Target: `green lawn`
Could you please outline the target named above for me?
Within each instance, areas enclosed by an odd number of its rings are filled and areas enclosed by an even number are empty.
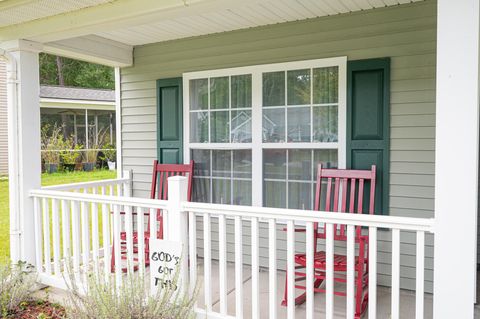
[[[42,174],[42,185],[46,186],[71,183],[83,182],[90,181],[116,178],[116,171],[101,170],[97,170],[92,172],[78,172],[64,173]],[[3,260],[9,256],[9,215],[8,192],[8,180],[4,179],[0,181],[0,260]]]

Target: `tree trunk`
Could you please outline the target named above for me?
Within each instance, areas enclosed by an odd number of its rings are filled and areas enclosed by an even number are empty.
[[[58,79],[58,83],[60,86],[64,86],[65,85],[63,71],[63,61],[61,57],[60,56],[56,56],[57,71]]]

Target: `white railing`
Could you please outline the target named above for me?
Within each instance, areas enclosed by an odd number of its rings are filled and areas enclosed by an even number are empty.
[[[355,229],[360,226],[369,233],[368,271],[368,318],[383,318],[384,314],[378,313],[377,297],[378,231],[391,233],[391,282],[389,312],[385,317],[400,318],[401,233],[415,233],[415,309],[411,317],[424,318],[425,235],[434,232],[432,219],[346,214],[312,211],[185,202],[187,185],[184,177],[169,178],[169,201],[62,191],[49,189],[30,192],[35,201],[36,247],[39,278],[44,284],[62,286],[67,259],[72,259],[75,279],[81,282],[88,272],[98,273],[103,270],[106,277],[110,276],[111,246],[118,252],[122,244],[126,252],[126,272],[131,273],[138,269],[132,266],[136,264],[141,275],[145,274],[144,237],[145,217],[164,210],[165,238],[182,242],[188,250],[184,278],[188,277],[192,291],[196,284],[201,285],[196,310],[199,317],[226,318],[276,318],[281,317],[294,318],[299,317],[314,318],[319,305],[314,290],[314,223],[318,223],[327,229],[324,246],[326,253],[325,286],[325,299],[320,302],[326,318],[333,318],[339,303],[343,303],[341,318],[355,318],[355,257],[358,246],[355,239]],[[306,305],[297,309],[294,305],[296,282],[288,280],[287,308],[280,306],[285,277],[295,278],[295,253],[306,252]],[[334,298],[334,254],[338,251],[347,256],[345,300]],[[338,247],[333,238],[333,229],[339,225],[346,225],[346,247]],[[123,277],[121,267],[115,267],[115,281],[120,286]],[[138,232],[138,252],[133,249],[132,231]],[[304,227],[304,241],[300,241],[295,228]],[[155,233],[157,218],[151,218],[150,233]],[[122,259],[116,253],[114,265],[122,265]],[[120,234],[124,230],[127,240],[120,243]],[[101,216],[102,228],[99,232],[99,216]],[[269,298],[262,300],[266,290]]]

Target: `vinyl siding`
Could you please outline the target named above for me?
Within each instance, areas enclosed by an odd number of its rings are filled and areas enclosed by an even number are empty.
[[[391,57],[391,138],[390,205],[388,214],[394,216],[433,217],[434,195],[435,82],[436,40],[436,2],[432,0],[418,3],[269,26],[135,47],[134,54],[134,66],[121,69],[121,76],[123,161],[125,169],[134,169],[134,196],[148,197],[151,178],[151,166],[156,154],[156,98],[155,81],[160,78],[179,77],[185,72],[259,64],[342,56],[347,56],[349,60],[383,57]],[[401,263],[402,287],[414,289],[415,268],[415,234],[402,232]],[[388,285],[390,281],[391,235],[390,231],[379,231],[379,283]],[[433,237],[428,235],[426,241],[426,289],[431,292],[433,276]],[[262,225],[260,244],[262,264],[266,266],[268,245],[266,227]],[[284,267],[286,245],[279,245],[280,267]],[[248,252],[249,235],[250,231],[246,225],[244,232],[244,241]],[[233,254],[233,236],[229,234],[229,254]],[[297,248],[304,247],[302,238],[298,237]],[[212,238],[218,238],[215,225],[212,232]],[[285,234],[279,230],[279,238],[285,238]],[[200,221],[197,227],[203,228]]]
[[[6,76],[6,62],[0,59],[0,176],[8,174],[8,139],[7,116],[7,99]]]

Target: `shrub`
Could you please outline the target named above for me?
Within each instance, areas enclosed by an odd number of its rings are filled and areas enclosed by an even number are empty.
[[[147,288],[145,284],[145,278],[136,273],[126,277],[121,287],[117,288],[113,279],[108,283],[100,276],[90,276],[87,281],[87,291],[84,295],[79,288],[74,284],[75,280],[71,280],[74,286],[70,288],[69,300],[66,308],[68,318],[89,319],[99,318],[112,319],[185,319],[195,317],[193,309],[195,302],[196,292],[192,297],[187,294],[184,296],[172,289],[164,288],[158,292],[157,296],[150,296]]]
[[[16,265],[11,265],[7,263],[6,265],[0,265],[0,310],[2,318],[10,315],[16,311],[22,303],[28,300],[36,279],[32,271],[32,267],[27,265],[24,263],[20,263]]]
[[[55,124],[52,128],[49,124],[45,124],[41,129],[41,139],[42,159],[48,164],[59,164],[59,154],[58,150],[62,149],[63,145],[62,126],[58,126]]]
[[[60,152],[60,156],[62,159],[63,164],[75,164],[77,160],[81,154],[80,152],[83,146],[83,145],[79,144],[75,144],[73,137],[70,137],[64,141],[63,144],[62,150]]]
[[[103,155],[99,157],[102,161],[106,161],[115,162],[116,158],[116,152],[115,145],[111,144],[105,144],[103,147],[102,151]]]

